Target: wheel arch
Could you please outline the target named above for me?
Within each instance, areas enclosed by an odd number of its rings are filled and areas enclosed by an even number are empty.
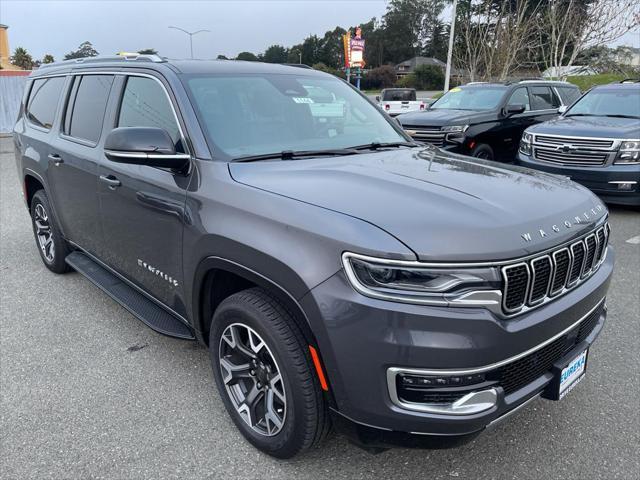
[[[38,190],[45,190],[45,193],[47,193],[44,183],[40,177],[30,171],[25,171],[23,182],[24,198],[27,206],[30,210],[32,198]]]
[[[293,295],[278,283],[251,269],[233,261],[214,256],[209,256],[201,261],[196,271],[193,290],[192,308],[193,314],[193,326],[199,341],[208,346],[208,335],[213,315],[217,307],[225,298],[239,291],[256,286],[262,288],[280,301],[289,311],[300,329],[306,340],[310,345],[318,345],[310,325],[309,320],[303,309]],[[216,280],[223,280],[217,284]]]

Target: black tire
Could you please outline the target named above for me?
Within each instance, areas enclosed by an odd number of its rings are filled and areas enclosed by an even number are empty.
[[[471,152],[471,156],[474,157],[489,160],[494,160],[494,154],[493,150],[489,145],[485,144],[477,144]]]
[[[289,458],[322,442],[330,432],[331,426],[328,408],[318,378],[313,368],[308,345],[291,315],[279,301],[260,288],[252,288],[235,294],[224,300],[216,310],[211,323],[209,347],[214,376],[218,390],[228,412],[237,427],[248,441],[261,451],[278,458]],[[222,348],[228,348],[222,339],[223,331],[228,333],[230,326],[244,325],[254,330],[261,338],[276,362],[282,378],[286,403],[282,425],[277,433],[271,436],[255,431],[237,410],[224,382],[220,359]]]
[[[65,259],[70,252],[68,245],[61,234],[53,213],[45,191],[41,189],[34,194],[31,201],[30,212],[36,245],[45,266],[54,273],[60,274],[68,272],[71,268],[66,264]],[[45,237],[50,238],[51,242],[50,246],[42,246],[46,242]],[[49,237],[46,237],[46,233],[47,229],[43,229],[42,226],[48,227]],[[46,222],[42,221],[46,216]]]

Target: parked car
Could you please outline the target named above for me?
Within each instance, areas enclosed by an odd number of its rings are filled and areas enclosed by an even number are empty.
[[[635,80],[594,87],[558,118],[529,128],[524,132],[519,148],[519,164],[527,167],[567,176],[592,190],[606,202],[640,206],[640,82]]]
[[[428,104],[421,100],[417,100],[416,94],[416,90],[412,88],[389,88],[387,89],[383,89],[380,95],[376,96],[376,100],[381,108],[392,117],[404,113],[416,111],[421,111],[425,109]]]
[[[51,272],[78,271],[147,325],[163,334],[198,341],[207,346],[219,395],[233,421],[248,441],[271,456],[288,458],[321,442],[334,426],[365,448],[378,449],[395,445],[448,447],[471,439],[538,396],[561,399],[584,378],[589,349],[603,327],[606,316],[605,299],[613,267],[606,208],[592,192],[560,176],[453,155],[429,145],[419,146],[355,88],[331,75],[313,70],[254,62],[173,61],[142,55],[123,58],[86,59],[43,66],[31,74],[14,133],[17,167],[40,256]],[[309,97],[320,88],[346,108],[342,132],[318,124]]]
[[[570,83],[538,80],[526,80],[510,83],[492,83],[476,82],[451,89],[423,112],[402,115],[397,117],[405,130],[415,140],[429,143],[451,151],[483,159],[513,161],[517,153],[518,145],[523,132],[527,127],[556,117],[560,107],[569,105],[581,95],[579,89]]]

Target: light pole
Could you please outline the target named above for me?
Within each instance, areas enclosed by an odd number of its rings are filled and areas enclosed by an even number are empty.
[[[211,32],[208,30],[204,29],[192,32],[190,32],[179,27],[173,26],[169,26],[168,28],[179,30],[189,35],[190,43],[190,58],[193,59],[193,36],[199,33],[207,32]]]
[[[444,92],[446,93],[449,89],[450,78],[454,37],[455,26],[457,6],[457,0],[453,0],[452,15],[450,30],[450,35],[449,40],[447,60],[445,76]]]

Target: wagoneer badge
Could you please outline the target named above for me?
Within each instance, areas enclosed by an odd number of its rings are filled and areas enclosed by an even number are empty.
[[[562,228],[569,229],[577,225],[583,224],[603,214],[605,210],[603,206],[600,204],[589,210],[584,212],[580,215],[576,216],[571,219],[566,219],[561,223],[552,225],[546,230],[542,228],[538,229],[537,233],[542,239],[553,233],[559,233],[562,229]],[[532,235],[530,232],[521,233],[521,238],[526,242],[532,241]],[[537,235],[534,232],[533,236]]]

